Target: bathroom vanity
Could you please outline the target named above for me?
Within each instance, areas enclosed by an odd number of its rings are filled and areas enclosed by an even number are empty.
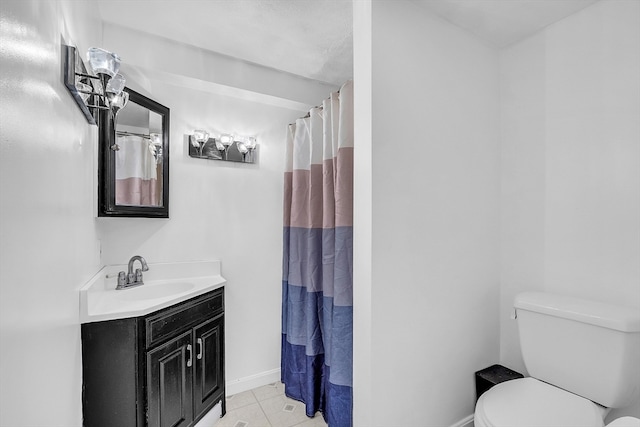
[[[158,426],[192,426],[216,404],[221,403],[223,415],[225,411],[224,335],[224,280],[220,275],[197,276],[212,266],[184,263],[180,268],[191,267],[193,277],[172,273],[182,278],[146,281],[140,288],[115,291],[109,280],[115,274],[103,270],[93,285],[87,285],[81,290],[83,391],[83,415],[85,427],[116,426],[154,427]],[[166,276],[167,265],[149,264],[149,273],[160,269],[158,274]],[[108,314],[110,304],[121,309],[115,314]],[[93,301],[93,312],[87,305]],[[115,297],[120,303],[109,302]]]

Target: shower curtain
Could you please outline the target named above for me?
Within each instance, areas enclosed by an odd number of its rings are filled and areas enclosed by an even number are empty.
[[[305,403],[307,415],[311,417],[320,410],[330,427],[346,427],[352,425],[352,238],[353,184],[353,81],[348,81],[320,107],[313,108],[307,117],[299,119],[288,128],[286,146],[287,159],[284,192],[284,216],[281,377],[287,396]]]
[[[149,148],[150,140],[135,135],[117,136],[117,142],[119,149],[116,153],[115,161],[116,165],[116,204],[120,205],[149,206],[159,206],[157,186],[157,162]]]

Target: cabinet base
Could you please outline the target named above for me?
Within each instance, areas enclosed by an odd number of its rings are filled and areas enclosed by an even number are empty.
[[[222,401],[219,401],[215,406],[200,419],[194,427],[208,427],[214,425],[222,416]]]

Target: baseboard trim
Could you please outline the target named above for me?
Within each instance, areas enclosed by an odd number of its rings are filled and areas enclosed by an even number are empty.
[[[279,382],[281,377],[279,368],[267,371],[266,371],[253,375],[233,380],[226,382],[226,395],[233,395],[259,387],[277,382]],[[473,421],[475,416],[471,414],[455,423],[449,427],[474,427]]]
[[[271,370],[266,371],[253,375],[229,381],[226,382],[226,395],[233,395],[262,386],[276,382],[279,382],[281,377],[279,368]]]
[[[474,426],[473,422],[474,418],[473,414],[470,415],[460,420],[454,424],[449,427],[472,427]]]

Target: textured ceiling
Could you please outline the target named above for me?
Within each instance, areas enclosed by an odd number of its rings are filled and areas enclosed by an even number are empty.
[[[352,77],[352,0],[98,0],[103,20],[234,57],[309,78],[338,85]]]
[[[508,46],[529,36],[549,25],[562,19],[594,3],[599,0],[413,0],[439,16],[473,33],[490,44],[500,48]]]
[[[95,0],[99,5],[102,16],[105,21],[149,33],[312,79],[338,85],[353,77],[352,12],[352,0]],[[505,47],[529,36],[547,26],[599,0],[412,0],[431,12],[473,33],[495,47]]]

